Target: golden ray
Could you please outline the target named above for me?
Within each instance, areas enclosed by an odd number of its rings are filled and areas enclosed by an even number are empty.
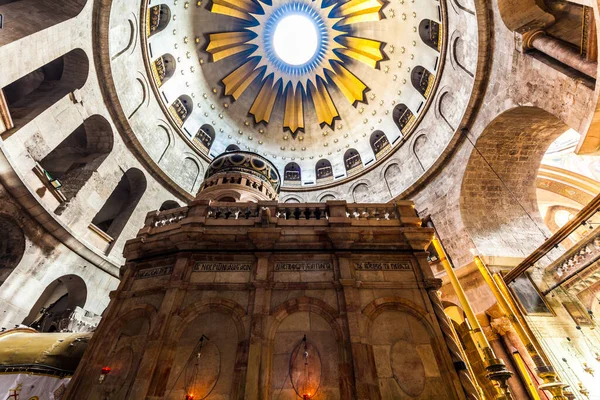
[[[358,61],[362,62],[375,69],[377,68],[380,61],[384,59],[384,55],[381,49],[383,44],[383,43],[375,40],[346,36],[342,36],[337,39],[345,48],[338,49],[337,51],[345,56],[353,58]]]
[[[384,3],[378,0],[351,0],[337,7],[333,12],[333,16],[343,18],[339,23],[339,25],[346,25],[363,22],[378,21],[383,18],[381,11]]]
[[[299,129],[304,129],[303,106],[303,88],[299,83],[294,90],[291,82],[285,87],[285,98],[284,127],[290,130],[294,134]]]
[[[353,104],[358,101],[363,102],[365,101],[364,94],[367,88],[367,86],[359,79],[342,65],[338,63],[332,63],[334,73],[327,72],[328,78],[333,81],[351,104]]]
[[[256,22],[255,18],[250,13],[258,13],[262,11],[262,9],[258,4],[251,0],[213,0],[210,11],[215,13],[229,16],[251,22]]]
[[[236,54],[237,54],[256,47],[255,45],[247,44],[245,43],[254,38],[256,35],[249,31],[242,31],[238,32],[229,32],[210,34],[209,37],[209,42],[206,49],[212,56],[212,61],[215,62]]]
[[[273,86],[273,74],[270,74],[264,81],[260,91],[256,97],[250,109],[249,113],[254,115],[255,124],[264,121],[268,123],[276,100],[280,93],[282,82],[280,78]]]
[[[253,57],[240,67],[232,72],[221,81],[225,86],[225,95],[232,96],[236,101],[253,81],[263,72],[264,68],[255,69],[259,61],[259,58]]]
[[[326,124],[332,126],[335,118],[339,117],[338,112],[324,83],[323,79],[317,77],[317,86],[315,87],[312,81],[309,81],[308,88],[317,116],[320,125]]]

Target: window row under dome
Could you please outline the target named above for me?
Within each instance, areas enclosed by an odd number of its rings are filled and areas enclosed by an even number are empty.
[[[344,154],[343,159],[347,177],[351,176],[363,170],[364,164],[359,152],[355,148],[350,148]],[[377,159],[388,152],[392,148],[386,134],[379,130],[375,130],[370,137],[370,145]],[[329,182],[334,180],[333,168],[331,162],[326,159],[320,159],[315,166],[315,171],[316,183],[320,184]],[[289,162],[284,169],[284,181],[287,185],[296,186],[301,185],[302,179],[302,171],[300,165],[294,162]],[[231,151],[239,148],[234,145],[230,145],[226,151]]]

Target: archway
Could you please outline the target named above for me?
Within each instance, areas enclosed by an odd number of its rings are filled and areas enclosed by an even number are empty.
[[[41,332],[52,332],[61,330],[60,320],[67,317],[77,307],[84,308],[87,298],[87,288],[85,283],[81,277],[74,275],[65,275],[55,280],[47,286],[31,309],[29,315],[23,320],[23,324],[33,327]]]
[[[181,205],[176,201],[172,200],[168,200],[164,202],[163,202],[159,209],[159,211],[164,211],[181,207]]]
[[[105,118],[99,115],[95,115],[88,118],[56,147],[39,162],[49,179],[60,181],[60,191],[68,200],[74,197],[87,182],[112,150],[114,140],[111,126]]]
[[[74,17],[78,15],[86,4],[86,0],[82,0],[62,1],[58,7],[56,0],[20,0],[18,1],[0,1],[0,13],[10,25],[10,29],[3,29],[0,38],[0,47],[14,41],[31,35]]]
[[[96,227],[103,231],[112,238],[116,240],[129,220],[146,189],[147,183],[143,172],[135,168],[127,170],[109,197],[93,219],[92,222]]]
[[[23,231],[13,218],[4,214],[0,214],[0,232],[3,232],[0,236],[0,286],[17,266],[23,257],[25,250],[25,237]]]
[[[552,115],[541,109],[533,107],[518,107],[506,111],[495,118],[484,130],[476,142],[476,146],[469,159],[462,183],[460,200],[461,214],[466,229],[480,254],[492,256],[519,257],[526,256],[545,240],[550,234],[539,214],[536,193],[536,177],[542,159],[550,144],[569,127]]]
[[[89,69],[89,61],[84,51],[80,49],[75,49],[22,77],[3,88],[7,103],[9,113],[13,122],[13,127],[2,135],[4,139],[25,125],[69,93],[82,87],[87,80]]]

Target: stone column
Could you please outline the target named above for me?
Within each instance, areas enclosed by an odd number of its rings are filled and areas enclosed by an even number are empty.
[[[361,312],[358,292],[355,286],[356,282],[352,275],[352,269],[349,253],[339,253],[337,256],[340,274],[340,282],[342,287],[346,309],[346,315],[350,337],[356,394],[357,400],[374,400],[381,399],[372,345],[367,342],[363,338],[360,331],[360,319],[364,317]]]
[[[174,317],[179,324],[177,315],[185,296],[185,290],[181,289],[181,285],[188,262],[188,256],[184,253],[176,262],[165,294],[156,315],[152,328],[148,334],[148,338],[141,361],[137,369],[133,386],[129,395],[133,398],[142,398],[151,394],[164,394],[174,358],[177,344],[170,339],[174,326],[173,322]],[[167,356],[168,361],[156,368],[159,361],[165,358],[165,347],[171,350]]]
[[[535,49],[576,70],[595,79],[597,74],[597,62],[590,61],[581,56],[578,50],[570,44],[561,40],[547,35],[545,31],[541,30],[537,30],[526,34],[523,38],[523,45],[525,49]]]
[[[245,387],[244,393],[245,393],[244,399],[249,400],[255,400],[264,398],[268,395],[269,387],[265,387],[269,381],[268,377],[263,375],[268,372],[261,363],[262,357],[269,352],[265,352],[265,329],[270,306],[270,294],[271,290],[267,288],[266,284],[268,272],[269,260],[271,253],[262,253],[255,253],[258,258],[256,272],[254,279],[254,298],[252,309],[248,311],[251,315],[250,337]]]

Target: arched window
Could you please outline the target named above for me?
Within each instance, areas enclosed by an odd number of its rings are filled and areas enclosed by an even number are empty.
[[[322,159],[317,162],[315,170],[316,174],[316,181],[328,181],[333,179],[333,172],[331,164],[327,159]]]
[[[55,280],[48,285],[32,308],[28,316],[24,319],[23,324],[33,327],[41,332],[51,332],[60,331],[62,328],[61,319],[65,323],[76,307],[84,308],[87,298],[87,288],[85,283],[81,277],[74,275],[65,275]]]
[[[26,245],[23,231],[13,218],[4,214],[0,214],[0,286],[6,280],[11,273],[17,266],[21,260],[24,254]]]
[[[169,54],[165,54],[154,61],[151,66],[152,72],[157,86],[160,87],[173,76],[176,66],[176,61],[174,57]]]
[[[10,118],[12,118],[12,129],[2,135],[5,139],[12,133],[25,125],[69,93],[82,87],[88,78],[89,62],[84,50],[76,49],[9,84],[3,89],[7,104]]]
[[[93,219],[92,224],[112,238],[116,240],[129,220],[146,189],[146,178],[141,170],[134,168],[129,168],[125,173],[109,197]]]
[[[360,155],[356,149],[351,148],[346,151],[344,155],[344,164],[348,175],[359,171],[363,167],[362,162]]]
[[[415,88],[423,97],[428,98],[432,91],[435,80],[435,76],[422,66],[418,66],[413,69],[411,76],[411,80],[412,84]]]
[[[441,38],[441,27],[439,23],[429,19],[425,19],[420,22],[419,28],[419,34],[423,42],[435,50],[440,51],[442,39]]]
[[[301,169],[298,164],[294,162],[290,162],[285,166],[284,171],[284,181],[288,184],[297,185],[301,183]]]
[[[196,145],[203,153],[208,154],[213,143],[215,138],[215,131],[211,124],[205,124],[200,127],[193,140]]]
[[[48,180],[51,184],[55,188],[68,200],[76,196],[79,191],[87,182],[112,150],[113,146],[113,133],[109,123],[103,116],[95,115],[88,118],[38,163],[41,168],[41,177]]]
[[[147,22],[147,33],[148,37],[149,37],[165,29],[169,22],[171,18],[171,12],[169,7],[164,4],[159,4],[161,5],[156,5],[148,9]]]
[[[370,145],[376,157],[376,158],[385,154],[389,151],[391,147],[387,137],[384,132],[380,130],[376,130],[371,134],[370,139]]]
[[[231,145],[228,145],[225,151],[226,152],[238,151],[240,150],[239,146],[238,146],[234,144],[229,144]]]
[[[416,119],[414,115],[410,109],[404,104],[399,104],[394,107],[393,112],[393,119],[402,134],[405,136],[409,133],[410,130],[413,126]]]
[[[226,202],[235,203],[236,201],[236,199],[234,197],[230,196],[224,196],[218,199],[217,200],[217,201],[222,202]]]
[[[164,202],[163,202],[159,209],[159,211],[164,211],[172,209],[180,208],[181,206],[179,203],[173,200],[168,200]]]
[[[5,0],[0,2],[0,15],[4,16],[5,27],[0,35],[0,47],[14,41],[31,35],[35,33],[77,16],[86,4],[86,0],[74,0],[67,2],[61,2],[58,8],[56,0]]]
[[[184,123],[191,113],[193,109],[193,103],[191,98],[186,95],[182,95],[175,100],[170,107],[170,112],[180,128]]]

